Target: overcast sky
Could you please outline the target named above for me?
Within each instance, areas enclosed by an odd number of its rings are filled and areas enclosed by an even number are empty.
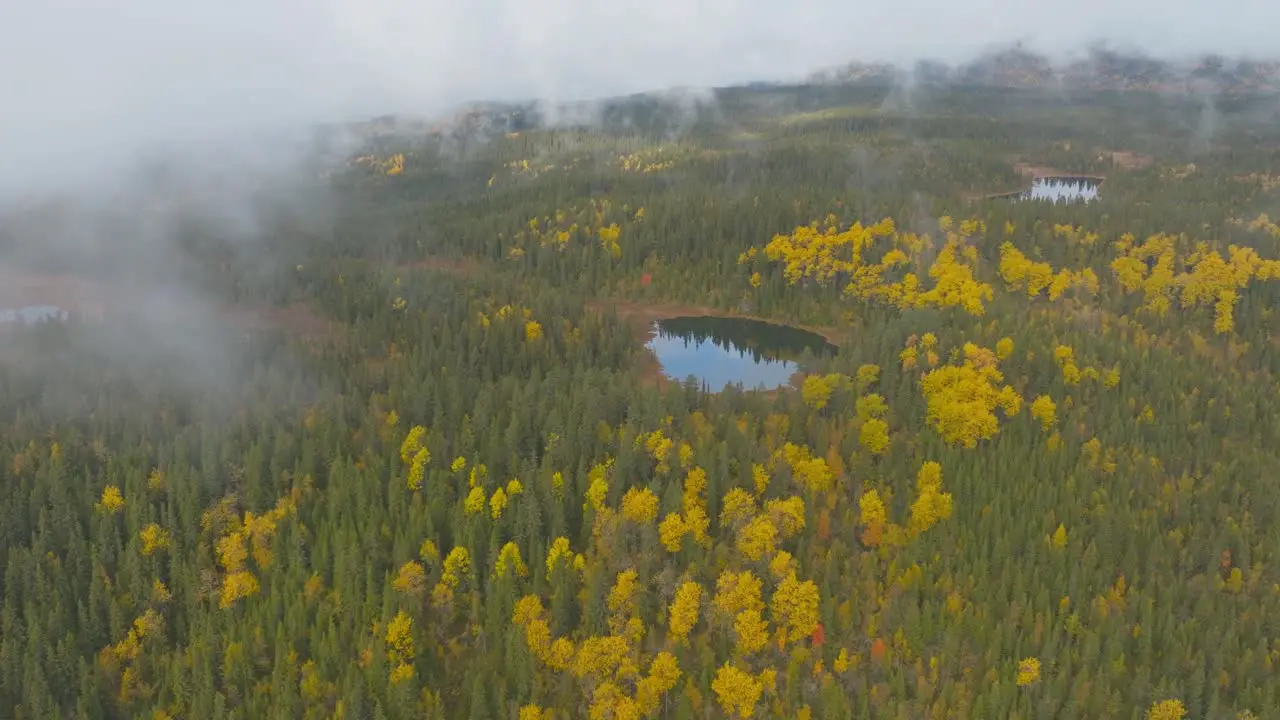
[[[433,112],[465,100],[537,97],[564,100],[686,85],[704,86],[760,79],[785,79],[852,59],[909,61],[923,57],[958,61],[992,45],[1021,40],[1036,49],[1060,55],[1101,39],[1144,48],[1160,56],[1196,52],[1263,55],[1275,47],[1280,15],[1278,0],[1081,0],[1053,3],[1011,0],[361,0],[0,0],[0,177],[94,166],[155,141],[178,141],[250,127],[401,112]]]

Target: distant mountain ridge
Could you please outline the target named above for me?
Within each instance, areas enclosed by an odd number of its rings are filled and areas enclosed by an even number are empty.
[[[812,74],[801,83],[761,81],[733,87],[706,89],[703,94],[678,90],[659,91],[592,100],[548,104],[535,101],[472,102],[432,118],[390,115],[326,127],[326,135],[364,142],[385,139],[433,139],[444,143],[465,144],[470,139],[501,136],[556,124],[619,129],[670,129],[712,112],[706,109],[726,100],[727,95],[786,93],[800,87],[821,91],[822,86],[914,86],[940,88],[991,88],[1164,93],[1187,95],[1219,95],[1280,94],[1280,60],[1233,59],[1212,55],[1176,61],[1096,46],[1081,60],[1057,65],[1048,57],[1016,45],[985,53],[968,62],[952,65],[923,59],[908,68],[884,63],[852,62]]]
[[[1027,89],[1056,87],[1094,90],[1232,94],[1255,93],[1280,93],[1280,60],[1231,59],[1218,55],[1208,55],[1186,60],[1168,60],[1101,47],[1092,48],[1084,59],[1057,66],[1047,57],[1018,46],[987,52],[972,61],[954,66],[932,61],[922,61],[907,69],[889,64],[852,61],[846,65],[817,72],[808,81],[820,84],[841,84],[902,82],[905,78],[917,84],[931,86],[979,86]]]

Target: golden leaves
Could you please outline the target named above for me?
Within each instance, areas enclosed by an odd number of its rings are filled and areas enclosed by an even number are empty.
[[[952,498],[950,494],[941,492],[941,466],[936,462],[930,461],[923,464],[917,475],[917,496],[910,509],[909,532],[912,536],[925,532],[937,523],[950,517],[952,510]]]
[[[156,552],[169,549],[170,543],[170,536],[168,531],[162,528],[157,523],[149,523],[140,531],[139,536],[142,543],[142,547],[141,551],[143,555],[150,556]]]
[[[1019,662],[1015,679],[1018,686],[1025,687],[1033,684],[1039,680],[1041,673],[1041,663],[1038,658],[1028,657]]]
[[[1055,273],[1048,263],[1031,261],[1011,243],[1006,241],[1001,246],[1000,251],[999,274],[1010,290],[1023,291],[1029,299],[1034,299],[1047,289],[1050,302],[1056,300],[1068,289],[1075,286],[1090,287],[1091,283],[1086,275],[1063,269]]]
[[[819,623],[819,590],[812,580],[799,581],[793,574],[781,581],[776,588],[770,600],[771,617],[778,626],[782,641],[794,643],[809,637]]]
[[[801,391],[802,398],[806,405],[816,410],[825,408],[834,390],[841,379],[841,375],[835,374],[821,375],[811,374],[806,376],[802,384]]]
[[[755,609],[747,609],[738,613],[734,620],[733,629],[736,640],[735,648],[738,653],[745,656],[753,654],[764,648],[768,641],[768,624],[761,616],[760,610]]]
[[[400,457],[402,461],[407,464],[411,463],[419,450],[423,448],[423,443],[426,433],[426,427],[419,425],[414,425],[407,433],[401,444],[400,451]]]
[[[948,443],[973,449],[979,441],[991,438],[998,432],[998,421],[994,413],[995,407],[1002,407],[1007,415],[1016,414],[1020,400],[1010,386],[998,391],[993,384],[1003,380],[1003,376],[995,365],[995,355],[990,351],[971,344],[965,344],[963,365],[949,364],[931,371],[921,379],[921,388],[927,403],[927,420]]]
[[[1042,429],[1046,432],[1051,431],[1057,423],[1056,406],[1052,398],[1047,395],[1040,395],[1032,402],[1030,412],[1032,417],[1040,422]]]
[[[678,642],[684,642],[697,621],[704,591],[700,584],[691,581],[684,583],[677,589],[669,608],[668,617],[669,636]]]
[[[680,513],[668,513],[659,525],[659,540],[667,551],[672,553],[679,552],[683,546],[683,537],[689,530]]]
[[[1066,547],[1068,539],[1068,534],[1064,524],[1060,523],[1057,527],[1052,535],[1047,538],[1049,546],[1054,549],[1060,550]]]
[[[114,485],[108,485],[103,489],[100,500],[95,505],[96,509],[101,513],[111,515],[115,514],[121,510],[126,502],[118,486]]]
[[[484,508],[486,501],[486,495],[483,487],[477,486],[471,488],[464,500],[464,512],[469,515],[475,514],[481,512]]]
[[[656,519],[659,503],[657,496],[649,488],[638,488],[632,487],[627,490],[621,501],[621,512],[623,517],[640,525],[649,525]]]
[[[1180,700],[1174,699],[1166,699],[1155,703],[1149,708],[1146,714],[1146,720],[1182,720],[1186,715],[1186,708]]]
[[[960,254],[971,263],[977,259],[976,249],[966,244],[970,236],[985,231],[985,226],[977,220],[965,220],[954,233],[950,221],[942,223],[947,239],[927,271],[934,284],[932,288],[924,288],[918,275],[913,272],[902,272],[899,280],[886,279],[912,263],[920,264],[923,251],[932,246],[931,240],[908,233],[899,233],[890,218],[869,227],[855,223],[842,232],[838,230],[835,216],[830,216],[823,231],[817,222],[796,228],[792,234],[775,236],[763,249],[766,260],[782,263],[784,279],[790,286],[804,281],[824,285],[842,274],[850,279],[843,292],[850,297],[881,302],[902,309],[928,307],[959,307],[969,314],[981,316],[993,294],[990,286],[975,279],[972,266],[959,259]],[[886,239],[890,245],[877,264],[865,255]],[[755,256],[750,251],[740,256],[739,263],[750,262]]]
[[[411,560],[401,566],[392,582],[392,588],[398,592],[407,593],[417,593],[425,588],[426,579],[425,570],[421,564]]]
[[[258,579],[249,571],[240,570],[228,574],[224,579],[220,594],[219,606],[224,609],[230,608],[239,600],[256,594],[260,589]]]
[[[495,576],[503,577],[512,572],[521,577],[527,576],[529,570],[521,557],[519,547],[513,542],[507,542],[501,549],[495,562]]]
[[[717,610],[731,616],[745,610],[763,611],[764,606],[761,593],[762,589],[761,581],[748,570],[736,573],[727,569],[719,576],[713,603]]]
[[[740,552],[752,561],[757,561],[773,553],[778,536],[778,529],[770,518],[762,515],[754,517],[737,531],[736,546]]]
[[[876,490],[872,489],[865,492],[859,499],[860,522],[863,527],[861,538],[863,543],[869,547],[877,547],[881,542],[888,523],[886,506]]]
[[[395,684],[410,678],[413,674],[412,664],[415,654],[412,632],[413,621],[404,611],[400,611],[387,625],[384,639],[387,646],[387,656],[389,661],[393,666],[390,676],[391,683]]]
[[[874,455],[883,455],[887,450],[890,442],[888,425],[884,420],[877,418],[870,418],[863,422],[859,431],[859,442],[867,451]]]
[[[742,718],[749,718],[754,714],[756,706],[764,690],[764,682],[735,666],[727,663],[718,669],[712,684],[712,688],[722,708],[727,715],[737,715]]]
[[[504,488],[497,488],[489,499],[490,516],[494,520],[500,519],[508,503],[508,498]]]

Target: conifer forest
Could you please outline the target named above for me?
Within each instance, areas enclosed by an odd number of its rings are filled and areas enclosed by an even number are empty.
[[[1280,307],[1280,129],[1275,98],[1238,93],[1212,99],[1157,92],[948,87],[908,96],[887,82],[729,88],[692,98],[641,95],[603,102],[590,122],[540,116],[535,108],[488,106],[440,127],[404,131],[367,124],[354,152],[299,166],[294,180],[323,203],[268,210],[257,247],[231,241],[199,218],[179,227],[168,280],[203,297],[206,313],[175,318],[141,353],[120,349],[149,301],[122,266],[94,255],[6,265],[11,277],[81,277],[81,299],[53,298],[68,317],[0,325],[0,717],[23,719],[253,720],[875,718],[1212,720],[1280,717]],[[766,321],[819,340],[777,351],[788,377],[775,386],[719,385],[667,373],[653,346],[658,322],[709,317]],[[1091,182],[1095,199],[1060,203],[1016,195],[1053,176]],[[59,228],[55,207],[48,216],[0,220],[0,245],[10,249],[34,228]],[[768,358],[770,338],[745,331],[715,342]]]

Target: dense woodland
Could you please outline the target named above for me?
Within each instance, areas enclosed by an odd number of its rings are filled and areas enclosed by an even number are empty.
[[[691,104],[636,98],[610,105],[595,125],[375,137],[344,165],[299,179],[326,193],[325,222],[279,220],[252,254],[205,228],[183,242],[182,281],[240,309],[307,308],[326,328],[306,334],[287,322],[236,330],[184,326],[175,341],[217,345],[218,372],[198,372],[161,347],[123,361],[105,348],[112,316],[4,330],[0,374],[0,715],[15,718],[474,718],[1231,718],[1272,717],[1280,700],[1280,348],[1273,314],[1280,300],[1280,172],[1280,129],[1269,122],[1275,99],[1236,97],[1207,113],[1202,101],[1133,93],[1074,95],[964,88],[903,97],[899,88],[827,86],[725,90]],[[805,355],[804,379],[782,392],[720,391],[652,377],[643,338],[627,307],[694,305],[820,329],[839,346],[832,356]],[[1018,163],[1107,178],[1095,203],[1072,205],[985,199],[1027,185]]]

